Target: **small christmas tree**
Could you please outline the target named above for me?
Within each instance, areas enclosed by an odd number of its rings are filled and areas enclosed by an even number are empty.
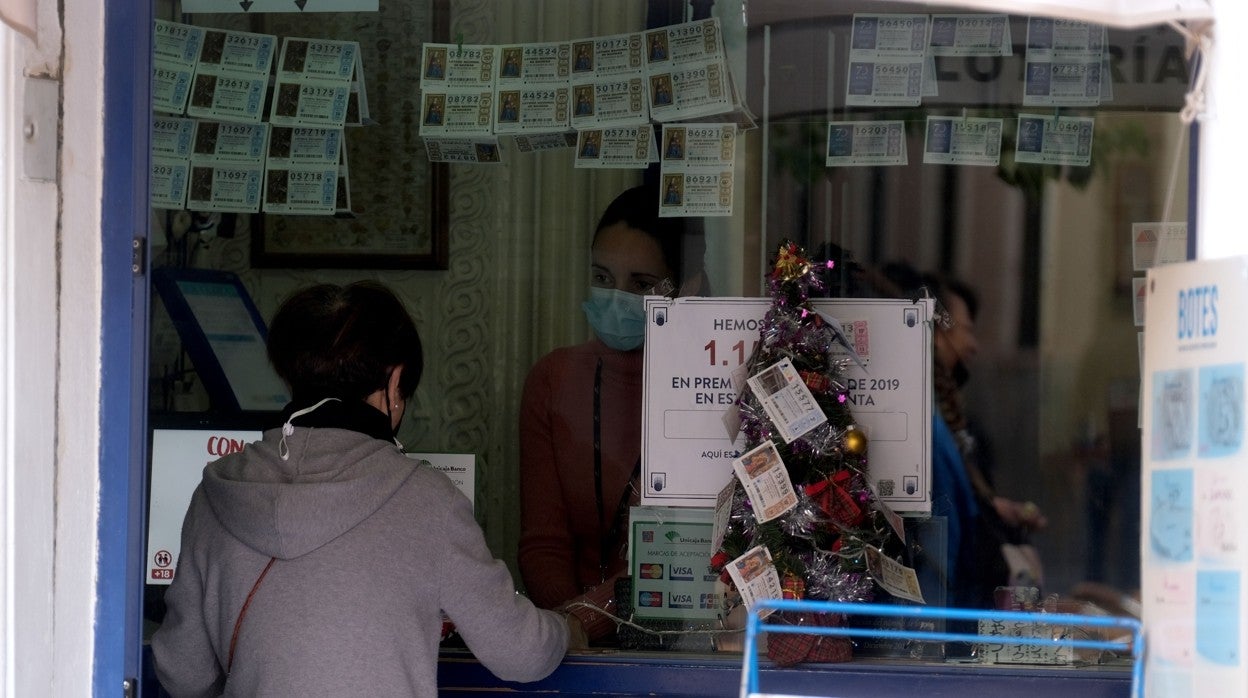
[[[787,443],[753,391],[747,388],[738,400],[747,453],[770,440],[778,452],[797,496],[797,504],[778,517],[760,523],[745,487],[736,477],[729,521],[722,544],[711,561],[726,583],[732,584],[725,565],[760,544],[768,549],[787,598],[853,602],[872,601],[875,585],[866,567],[866,547],[880,548],[896,538],[867,484],[867,436],[855,426],[844,377],[852,359],[836,346],[844,343],[840,328],[813,308],[809,298],[825,294],[823,278],[834,262],[812,263],[795,243],[785,242],[780,248],[768,281],[773,304],[764,318],[759,342],[747,365],[747,376],[754,376],[787,358],[828,420]],[[849,660],[849,641],[843,638],[785,635],[773,637],[768,652],[777,663]],[[792,623],[827,623],[827,619],[787,617]]]

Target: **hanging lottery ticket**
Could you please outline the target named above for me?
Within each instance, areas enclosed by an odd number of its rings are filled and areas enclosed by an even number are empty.
[[[270,127],[265,123],[240,123],[220,122],[201,120],[197,124],[191,157],[193,162],[198,165],[210,165],[218,163],[239,163],[260,164],[264,162]]]
[[[500,89],[508,89],[511,85],[524,84],[567,84],[570,76],[571,60],[571,42],[553,42],[551,43],[534,43],[502,46],[496,82]]]
[[[205,30],[200,27],[157,19],[154,26],[153,45],[152,101],[153,109],[158,112],[180,114],[185,111],[196,64],[202,48]]]
[[[199,118],[234,121],[258,122],[262,119],[264,102],[268,91],[270,73],[277,40],[275,36],[242,32],[212,30],[205,33],[203,46],[197,63],[187,114]]]
[[[939,56],[1012,56],[1012,42],[1008,15],[1000,14],[934,14],[931,18],[932,24],[929,45],[931,54]]]
[[[571,84],[571,126],[578,130],[597,127],[641,125],[649,123],[649,114],[645,79],[639,75],[596,78],[590,76],[573,80]]]
[[[577,134],[570,132],[560,133],[516,135],[513,140],[518,151],[524,153],[541,152],[550,150],[569,149],[577,146]]]
[[[425,138],[425,148],[430,162],[438,162],[472,164],[502,164],[501,149],[497,138],[492,136],[469,138]]]
[[[1023,105],[1028,106],[1094,106],[1100,104],[1105,93],[1101,83],[1110,79],[1104,71],[1106,64],[1106,30],[1104,26],[1081,21],[1033,17],[1028,20],[1027,48]]]
[[[1094,127],[1094,119],[1086,117],[1063,117],[1026,114],[1019,114],[1015,161],[1021,163],[1068,165],[1085,167],[1090,165],[1092,143]]]
[[[791,510],[797,503],[798,499],[787,470],[773,442],[768,440],[733,462],[734,471],[749,497],[756,519],[760,523],[772,520]]]
[[[748,383],[775,427],[780,432],[786,443],[790,443],[812,429],[827,421],[827,416],[818,405],[810,391],[787,357],[747,379]]]
[[[860,166],[905,165],[908,161],[904,122],[892,121],[828,122],[826,166]]]
[[[661,170],[660,217],[693,216],[731,216],[733,211],[736,134],[736,124],[696,124],[664,125],[660,144]]]
[[[494,84],[495,65],[499,47],[491,45],[468,45],[425,43],[422,47],[422,66],[420,87],[422,91],[443,91],[456,88],[478,90],[482,88],[492,88]]]
[[[651,162],[659,161],[657,148],[654,141],[654,129],[648,124],[644,125],[583,130],[578,133],[575,168],[586,168],[645,169]]]
[[[186,208],[197,211],[213,211],[254,213],[259,212],[262,198],[263,165],[192,165]]]
[[[924,164],[951,164],[995,166],[999,163],[1003,120],[999,118],[937,117],[928,116],[924,147]]]
[[[769,550],[760,544],[727,564],[726,568],[737,590],[741,595],[747,608],[752,610],[758,602],[769,599],[783,599],[783,590]],[[760,613],[760,617],[765,617],[775,610],[768,609]]]
[[[919,106],[925,91],[925,75],[928,62],[927,49],[929,24],[927,15],[913,14],[855,14],[853,20],[846,86],[846,104],[850,106]],[[934,93],[934,81],[927,81],[926,92]]]
[[[491,89],[449,91],[448,92],[422,92],[422,113],[419,134],[426,137],[465,137],[486,136],[492,134],[492,117],[494,93]]]
[[[565,132],[569,127],[570,105],[570,42],[543,43],[499,47],[501,58],[498,62],[498,71],[495,81],[495,132],[500,134],[541,133]]]
[[[167,209],[179,209],[184,208],[189,177],[190,157],[197,122],[193,119],[166,117],[153,118],[151,142],[151,204],[154,208]]]

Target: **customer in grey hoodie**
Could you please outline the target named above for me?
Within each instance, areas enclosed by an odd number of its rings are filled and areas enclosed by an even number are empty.
[[[159,680],[172,696],[435,696],[438,648],[444,612],[477,658],[500,678],[527,682],[546,677],[560,662],[568,645],[568,628],[560,614],[538,609],[515,591],[508,569],[489,552],[468,501],[444,475],[403,455],[393,436],[422,371],[421,344],[410,316],[391,292],[378,284],[358,283],[343,287],[323,284],[298,293],[284,303],[272,321],[268,344],[270,361],[292,390],[284,427],[267,431],[262,440],[208,465],[185,518],[175,579],[166,594],[167,617],[151,641]]]

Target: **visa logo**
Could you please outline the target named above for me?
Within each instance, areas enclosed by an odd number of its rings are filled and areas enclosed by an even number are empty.
[[[673,565],[671,568],[671,579],[679,581],[693,581],[694,577],[694,572],[692,566],[683,566]]]
[[[670,608],[693,609],[693,598],[692,594],[675,594],[675,593],[671,595]]]

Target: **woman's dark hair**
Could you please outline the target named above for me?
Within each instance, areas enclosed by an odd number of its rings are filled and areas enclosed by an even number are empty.
[[[270,323],[267,345],[268,357],[277,373],[289,386],[294,401],[302,402],[329,397],[360,401],[377,390],[386,388],[392,368],[403,366],[399,388],[402,398],[410,398],[419,383],[423,368],[422,346],[414,322],[398,298],[385,286],[375,282],[363,281],[344,286],[321,284],[298,291],[283,302]]]
[[[621,222],[644,233],[656,241],[670,270],[679,277],[671,280],[678,285],[703,271],[703,259],[705,251],[705,233],[702,218],[662,217],[658,216],[660,197],[659,186],[657,180],[624,191],[611,202],[602,215],[595,230],[594,240],[603,229]],[[685,259],[689,259],[689,265],[685,266]]]
[[[976,319],[979,305],[978,296],[972,287],[957,278],[944,274],[919,272],[906,262],[896,261],[884,264],[880,271],[882,277],[893,285],[885,295],[906,298],[917,298],[926,293],[937,299],[941,305],[947,307],[953,297],[958,297],[964,302],[971,318]]]

